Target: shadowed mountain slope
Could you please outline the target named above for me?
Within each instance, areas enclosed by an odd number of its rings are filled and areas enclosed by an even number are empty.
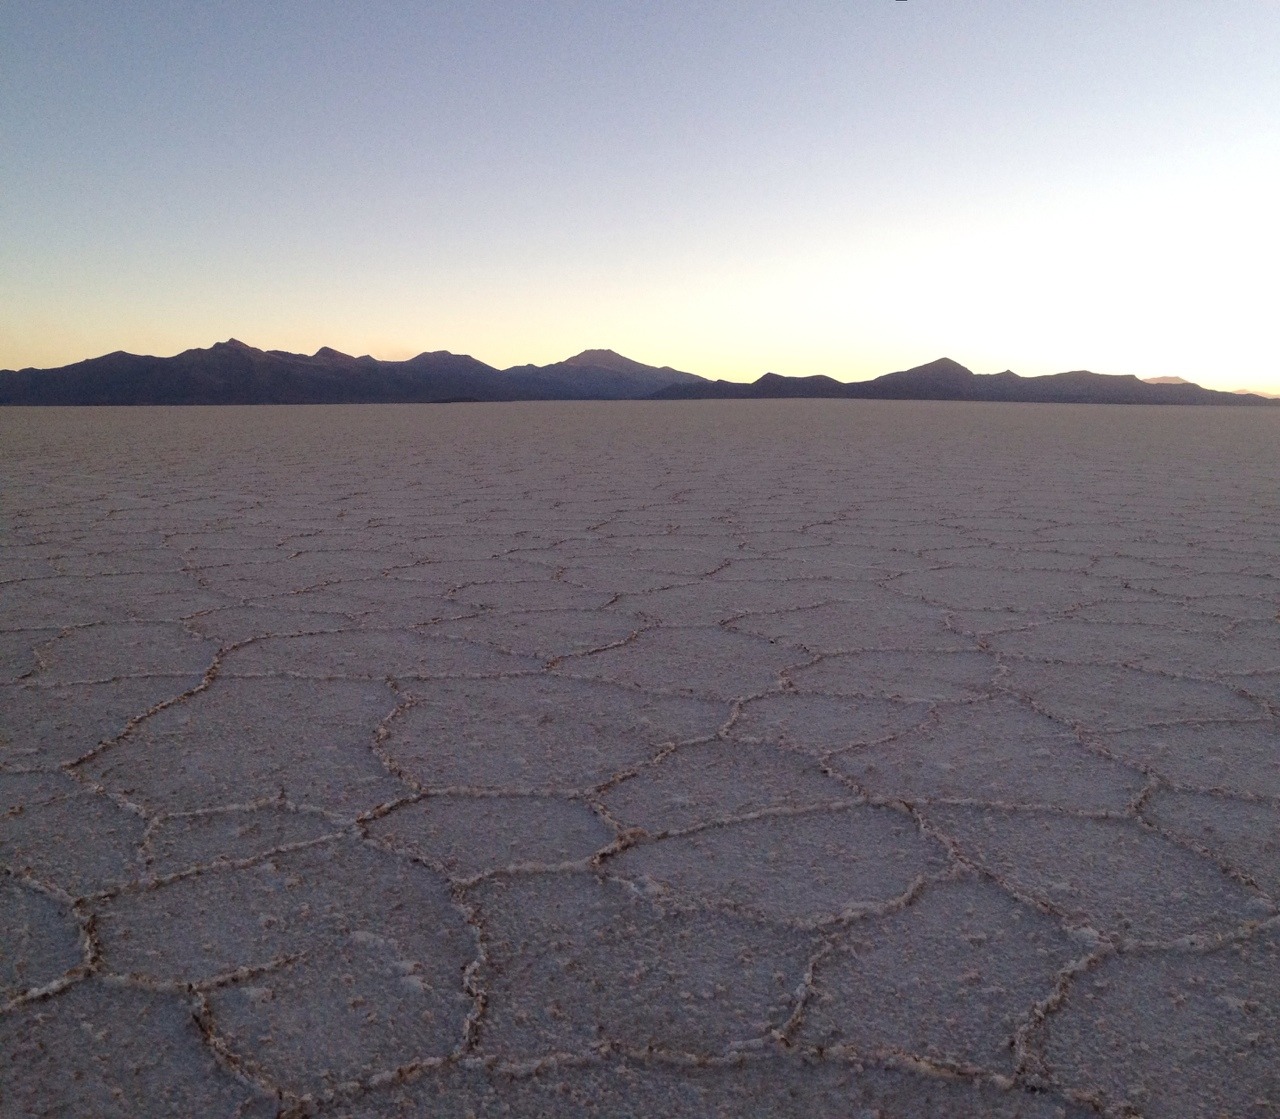
[[[590,349],[561,362],[539,367],[532,365],[513,367],[504,371],[508,375],[521,377],[544,388],[548,398],[613,399],[635,399],[648,397],[660,390],[676,385],[695,386],[709,383],[699,376],[667,367],[651,367],[606,349]]]
[[[1079,403],[1265,405],[1273,402],[1262,396],[1209,390],[1185,381],[1152,383],[1130,375],[1104,375],[1082,370],[1037,377],[1023,377],[1010,371],[980,376],[947,357],[924,365],[866,381],[847,383],[824,377],[786,378],[770,372],[751,384],[719,381],[669,387],[654,394],[657,399],[746,399],[822,397],[852,399],[895,399]]]
[[[205,349],[194,349],[166,358],[118,352],[55,369],[0,372],[0,404],[82,405],[318,403],[373,403],[642,398],[665,386],[701,381],[692,374],[646,366],[607,351],[589,351],[556,365],[498,370],[469,356],[440,351],[424,353],[405,361],[382,361],[366,356],[357,358],[326,347],[311,355],[259,350],[233,339]]]
[[[769,372],[751,384],[709,380],[671,368],[644,365],[609,350],[587,350],[564,361],[544,366],[526,365],[500,370],[468,356],[442,351],[426,352],[404,361],[382,361],[369,356],[353,357],[325,346],[312,355],[260,350],[233,339],[202,349],[192,349],[168,358],[116,352],[56,369],[0,371],[0,405],[99,405],[343,403],[413,403],[466,401],[751,399],[806,398],[952,400],[1028,402],[1264,405],[1280,403],[1255,394],[1219,392],[1177,379],[1103,375],[1081,370],[1041,377],[1022,377],[1010,371],[980,376],[947,358],[864,382],[844,383],[825,376],[787,377]]]

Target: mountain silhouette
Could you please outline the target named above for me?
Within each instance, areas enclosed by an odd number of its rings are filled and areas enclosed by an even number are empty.
[[[98,405],[440,402],[643,398],[666,386],[701,381],[696,375],[643,365],[607,351],[588,351],[559,364],[499,370],[469,356],[442,351],[426,352],[404,361],[381,361],[368,356],[354,357],[325,346],[311,355],[253,348],[233,338],[204,349],[191,349],[167,358],[116,352],[56,369],[0,372],[0,405]]]
[[[1260,395],[1215,391],[1184,381],[1151,383],[1130,375],[1105,375],[1083,370],[1027,378],[1010,371],[980,376],[950,358],[941,358],[927,364],[860,382],[841,382],[825,377],[784,377],[770,372],[750,384],[721,381],[672,386],[654,393],[655,399],[763,399],[816,397],[854,399],[955,400],[984,402],[1267,405],[1274,402]]]
[[[639,399],[648,397],[660,390],[677,385],[694,385],[706,383],[703,377],[665,367],[651,367],[606,349],[589,349],[561,362],[545,366],[528,365],[509,368],[503,373],[527,379],[525,383],[543,385],[549,399]]]
[[[807,398],[942,400],[1033,402],[1262,405],[1280,403],[1257,394],[1218,392],[1175,378],[1140,379],[1078,370],[1049,376],[1022,377],[1010,371],[979,376],[948,357],[864,382],[842,382],[826,376],[788,377],[768,372],[753,383],[712,381],[684,371],[646,365],[605,349],[589,349],[558,363],[497,369],[469,356],[445,351],[425,352],[404,361],[382,361],[366,355],[358,358],[325,346],[310,355],[254,348],[234,338],[203,349],[190,349],[169,358],[115,352],[55,369],[0,371],[0,405],[69,405],[429,403],[465,401],[755,399]]]

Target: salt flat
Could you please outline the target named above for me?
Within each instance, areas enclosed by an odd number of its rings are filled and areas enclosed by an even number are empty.
[[[0,557],[0,1113],[9,1116],[793,1115],[800,1116],[1275,1116],[1280,1102],[1280,415],[1261,410],[787,401],[296,408],[0,410],[5,527]]]

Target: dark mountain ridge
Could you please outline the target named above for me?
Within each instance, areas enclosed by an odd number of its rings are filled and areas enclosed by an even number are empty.
[[[548,399],[642,399],[671,386],[706,384],[705,379],[693,374],[666,367],[652,367],[622,356],[611,350],[589,349],[564,361],[541,367],[532,365],[512,367],[502,372],[509,375],[528,378],[528,383],[540,385],[546,390]]]
[[[755,399],[804,398],[944,400],[1039,403],[1062,403],[1268,405],[1277,402],[1259,395],[1209,390],[1189,382],[1151,383],[1130,375],[1106,375],[1080,370],[1038,377],[1023,377],[1011,371],[979,376],[951,359],[942,358],[928,364],[859,382],[840,382],[827,377],[786,378],[769,372],[751,384],[722,381],[706,382],[695,385],[673,385],[654,394],[656,399]]]
[[[1010,371],[982,376],[947,358],[863,382],[841,382],[827,376],[785,377],[769,372],[753,383],[714,381],[668,367],[652,367],[603,349],[588,350],[558,363],[497,369],[469,356],[443,351],[425,352],[405,361],[383,361],[367,355],[354,357],[325,346],[310,355],[258,349],[231,338],[205,349],[190,349],[169,358],[116,352],[55,369],[0,371],[0,405],[122,405],[338,403],[417,403],[466,401],[756,399],[805,398],[951,400],[1030,402],[1263,405],[1280,403],[1257,395],[1214,391],[1186,382],[1147,382],[1134,377],[1075,371],[1043,377],[1022,377]]]
[[[643,398],[668,385],[700,380],[691,374],[645,366],[614,355],[617,369],[602,365],[592,352],[555,365],[499,370],[469,356],[442,351],[426,352],[404,361],[382,361],[369,356],[353,357],[325,346],[311,355],[259,350],[232,338],[205,349],[192,349],[168,358],[134,355],[120,351],[55,369],[0,372],[0,404],[57,405],[254,404],[265,403],[382,403]]]

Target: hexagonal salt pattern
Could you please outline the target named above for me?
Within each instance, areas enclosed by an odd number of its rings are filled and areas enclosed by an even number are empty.
[[[404,1117],[579,1116],[1023,1117],[1272,1115],[1280,1092],[1280,923],[1280,434],[1274,412],[781,401],[299,409],[0,410],[0,468],[8,518],[0,554],[0,1114],[22,1116]]]

